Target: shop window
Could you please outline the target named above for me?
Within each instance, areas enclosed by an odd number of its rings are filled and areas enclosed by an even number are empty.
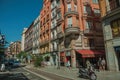
[[[112,20],[111,25],[112,33],[113,37],[120,37],[120,19],[118,19],[113,21]]]

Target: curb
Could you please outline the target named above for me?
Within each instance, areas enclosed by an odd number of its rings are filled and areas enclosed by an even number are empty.
[[[38,68],[33,68],[47,73],[48,73],[56,75],[61,77],[70,79],[71,80],[76,80],[73,78],[67,77],[62,75],[50,72],[42,70]]]
[[[46,80],[53,80],[49,78],[41,75],[37,73],[31,71],[25,68],[22,68],[25,70],[33,74]]]

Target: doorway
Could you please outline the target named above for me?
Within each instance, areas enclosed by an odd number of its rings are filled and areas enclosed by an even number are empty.
[[[120,70],[120,46],[116,47],[115,48],[116,55],[117,57],[119,70]]]

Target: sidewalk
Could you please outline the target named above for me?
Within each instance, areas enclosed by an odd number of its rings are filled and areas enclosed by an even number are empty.
[[[57,69],[57,67],[53,66],[47,66],[43,68],[36,68],[32,66],[34,65],[27,65],[26,67],[30,68],[34,68],[42,71],[50,73],[64,77],[69,78],[75,80],[89,80],[87,79],[79,78],[78,75],[78,69],[76,68],[71,68],[71,69],[64,67],[59,68],[61,69]],[[102,71],[100,72],[96,72],[97,76],[97,80],[120,80],[120,72],[116,72],[106,71]]]

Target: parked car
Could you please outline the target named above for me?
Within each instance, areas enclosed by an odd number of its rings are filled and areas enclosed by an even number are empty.
[[[21,65],[20,61],[14,61],[13,66],[14,67],[20,67]]]

